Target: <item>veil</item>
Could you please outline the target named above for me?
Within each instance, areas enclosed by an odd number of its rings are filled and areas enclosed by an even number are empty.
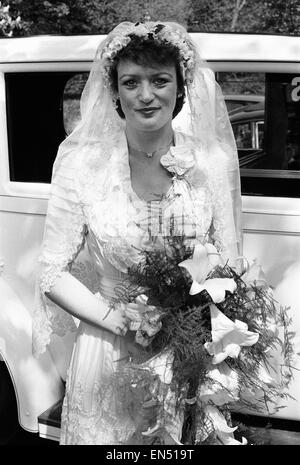
[[[217,171],[219,166],[225,167],[220,176],[226,177],[231,197],[231,206],[223,214],[231,222],[233,255],[237,256],[241,254],[242,241],[241,226],[241,200],[239,166],[235,142],[222,92],[214,77],[214,73],[200,56],[198,48],[184,28],[176,23],[166,22],[158,23],[150,22],[137,24],[126,22],[119,24],[99,45],[80,101],[81,119],[73,131],[61,144],[53,167],[51,195],[49,201],[41,256],[36,288],[35,306],[33,322],[33,340],[34,354],[42,353],[49,342],[52,332],[63,336],[67,331],[76,329],[72,317],[45,297],[45,293],[51,286],[62,271],[68,270],[84,244],[85,226],[81,203],[76,186],[76,173],[84,167],[91,172],[103,171],[110,160],[114,149],[124,137],[125,123],[117,113],[108,80],[107,69],[110,58],[130,41],[129,34],[155,34],[159,25],[158,40],[167,41],[178,46],[182,60],[181,67],[184,78],[187,98],[181,113],[173,121],[173,127],[192,136],[201,149],[206,155],[212,169]],[[56,233],[58,218],[64,218],[64,229]]]
[[[173,34],[172,43],[182,40],[192,54],[193,68],[185,73],[185,84],[187,99],[182,110],[173,122],[173,127],[191,135],[201,146],[208,156],[214,158],[216,163],[222,158],[225,162],[232,202],[238,251],[242,253],[241,212],[241,197],[239,164],[235,140],[229,119],[227,109],[221,89],[216,80],[213,72],[206,61],[201,58],[199,49],[183,26],[172,22],[163,22],[155,23],[150,21],[137,26],[133,23],[127,22],[121,23],[99,44],[91,70],[80,100],[81,120],[75,129],[61,144],[54,166],[53,176],[69,152],[82,151],[86,153],[97,153],[98,162],[103,168],[111,156],[112,150],[124,128],[124,121],[118,116],[107,81],[104,60],[105,50],[110,49],[113,42],[116,49],[121,48],[123,37],[131,33],[142,33],[137,29],[143,26],[150,31],[158,24],[166,26],[170,35]]]

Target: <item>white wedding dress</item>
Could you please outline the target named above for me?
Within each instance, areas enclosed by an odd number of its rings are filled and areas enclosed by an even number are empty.
[[[44,247],[40,261],[42,265],[39,299],[35,317],[36,333],[40,333],[36,345],[48,343],[52,331],[63,335],[68,329],[75,330],[72,318],[49,301],[44,294],[53,284],[62,271],[68,269],[76,276],[76,257],[83,246],[88,249],[89,263],[90,289],[108,302],[115,294],[116,285],[122,282],[129,267],[140,262],[139,249],[163,246],[164,238],[170,236],[184,236],[190,245],[199,242],[212,241],[225,258],[236,256],[235,232],[231,208],[231,200],[225,173],[225,166],[214,164],[214,155],[201,153],[201,148],[195,147],[191,139],[181,133],[175,133],[175,146],[160,160],[164,167],[173,173],[172,184],[167,194],[154,201],[148,202],[139,198],[132,188],[127,147],[125,137],[118,143],[104,172],[98,171],[91,166],[84,170],[76,167],[76,160],[61,168],[60,185],[54,186],[55,194],[51,202],[52,218],[57,218],[57,224],[48,224],[48,231],[52,230],[53,238]],[[63,404],[61,432],[61,444],[98,444],[107,445],[130,444],[136,426],[124,407],[120,409],[114,389],[110,384],[110,377],[122,359],[128,355],[132,340],[132,332],[123,337],[81,322],[78,327],[75,344],[66,382],[66,392]]]

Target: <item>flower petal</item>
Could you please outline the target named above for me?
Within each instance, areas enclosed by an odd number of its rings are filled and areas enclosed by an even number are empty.
[[[214,356],[212,361],[213,365],[222,362],[229,356],[233,358],[238,357],[240,350],[242,346],[250,346],[256,343],[259,337],[259,334],[254,332],[248,331],[248,327],[245,323],[238,320],[234,322],[225,316],[214,304],[210,305],[212,332],[212,342],[205,343],[204,346],[209,353],[209,354]]]
[[[219,433],[218,436],[219,440],[221,441],[222,445],[247,445],[248,443],[246,438],[244,437],[242,437],[242,442],[239,441],[235,439],[232,435]]]
[[[204,290],[206,289],[205,286],[206,285],[200,284],[196,281],[193,281],[189,292],[190,295],[194,295],[198,294]]]
[[[178,266],[186,268],[191,275],[193,279],[199,283],[202,283],[206,278],[211,269],[206,248],[203,244],[197,244],[194,248],[193,256],[190,258],[178,264]]]
[[[224,301],[225,297],[225,294],[226,290],[231,292],[232,294],[236,289],[236,284],[234,280],[230,278],[215,278],[211,279],[207,279],[203,285],[203,289],[207,289],[206,290],[210,295],[212,299],[215,303],[219,303]]]
[[[198,388],[197,397],[203,402],[212,401],[216,405],[223,405],[228,403],[237,401],[239,399],[238,395],[239,389],[238,376],[237,372],[233,370],[225,363],[222,363],[216,367],[214,364],[208,372],[207,377],[207,381]]]
[[[204,411],[205,409],[205,413],[210,419],[213,423],[214,428],[217,435],[220,433],[224,433],[229,434],[233,433],[237,428],[238,427],[230,427],[228,426],[225,418],[221,412],[215,407],[211,405],[206,405]]]
[[[267,282],[266,277],[261,267],[262,266],[257,263],[257,259],[255,259],[246,272],[242,277],[242,279],[248,287],[251,287],[251,285],[255,285],[257,287],[268,287],[268,283]]]

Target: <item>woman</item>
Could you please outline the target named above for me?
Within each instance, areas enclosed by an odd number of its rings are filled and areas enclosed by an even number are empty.
[[[191,245],[212,240],[225,259],[235,259],[240,241],[239,230],[240,193],[237,155],[224,101],[212,73],[201,59],[186,30],[177,24],[147,22],[138,24],[122,23],[114,29],[100,45],[81,101],[82,119],[76,129],[61,145],[53,168],[52,193],[49,203],[39,274],[33,332],[35,353],[43,353],[52,333],[63,335],[70,330],[76,330],[72,315],[80,320],[67,381],[62,417],[61,444],[131,444],[137,427],[125,410],[119,409],[115,391],[110,386],[111,377],[120,362],[133,348],[132,331],[128,331],[128,314],[142,309],[144,303],[130,303],[124,311],[115,294],[116,285],[123,281],[128,268],[140,260],[139,249],[161,247],[166,237],[183,235]],[[71,274],[71,267],[84,245],[88,248],[95,283],[87,287]],[[171,120],[181,111],[186,94],[188,99],[188,112],[185,123],[188,133],[177,132]]]

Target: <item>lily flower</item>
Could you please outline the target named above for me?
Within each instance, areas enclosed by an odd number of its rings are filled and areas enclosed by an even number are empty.
[[[220,262],[220,255],[215,247],[211,244],[206,244],[197,244],[194,249],[193,257],[183,261],[178,266],[185,268],[191,275],[193,279],[193,282],[189,292],[190,295],[194,295],[199,293],[204,290],[208,292],[215,303],[221,303],[225,298],[226,289],[232,293],[236,290],[236,284],[234,280],[230,278],[215,278],[207,279],[209,274]]]
[[[261,265],[258,264],[257,259],[254,259],[251,265],[249,265],[247,271],[243,274],[242,278],[245,283],[250,288],[252,284],[258,287],[268,287],[268,285],[265,274],[262,269]]]
[[[156,436],[159,432],[164,438],[165,444],[176,444],[181,445],[180,439],[182,434],[182,430],[185,410],[183,404],[178,408],[176,401],[176,395],[174,390],[170,386],[173,376],[173,369],[172,369],[174,357],[172,350],[166,350],[160,354],[156,355],[149,360],[138,365],[139,368],[145,369],[150,371],[159,377],[158,392],[153,392],[154,400],[158,401],[159,407],[155,424],[151,426],[145,431],[142,432],[142,435],[150,437]],[[164,386],[166,390],[160,392],[160,385]]]
[[[215,405],[221,406],[230,402],[234,402],[238,401],[239,389],[239,381],[237,372],[233,370],[224,362],[217,366],[213,365],[209,370],[207,376],[207,381],[199,386],[197,396],[201,401],[206,403],[211,402]]]
[[[206,342],[204,346],[210,355],[213,355],[212,364],[217,364],[223,362],[228,356],[232,358],[237,358],[240,352],[242,346],[251,346],[256,343],[259,337],[259,334],[254,332],[248,331],[248,325],[240,320],[236,320],[234,322],[224,315],[215,305],[211,304],[210,306],[212,333],[212,342]]]
[[[233,432],[238,428],[236,427],[230,427],[228,426],[225,418],[221,412],[217,408],[212,405],[207,405],[205,408],[205,413],[208,418],[212,421],[215,433],[220,442],[224,445],[246,445],[247,441],[243,436],[242,443],[238,441],[234,438]]]
[[[181,440],[183,423],[184,419],[184,411],[185,413],[184,404],[178,407],[176,403],[176,395],[174,391],[168,388],[166,395],[161,399],[160,406],[157,417],[155,425],[142,432],[142,436],[152,437],[157,436],[159,431],[164,440],[164,444],[177,445],[182,445]]]

